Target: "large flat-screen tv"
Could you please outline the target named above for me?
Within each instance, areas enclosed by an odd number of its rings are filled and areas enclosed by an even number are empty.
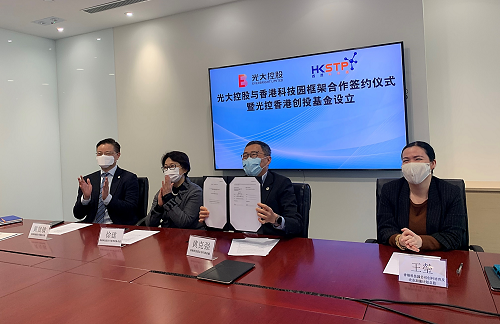
[[[271,168],[300,170],[311,169],[349,169],[354,170],[371,169],[400,170],[401,163],[400,152],[407,143],[407,123],[403,51],[403,42],[391,43],[330,52],[215,68],[209,70],[215,170],[242,169],[241,156],[247,141],[260,140],[270,145],[272,152]]]

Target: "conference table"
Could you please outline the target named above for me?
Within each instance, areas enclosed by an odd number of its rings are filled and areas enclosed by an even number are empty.
[[[381,299],[408,302],[426,302],[450,304],[498,314],[500,303],[500,293],[491,292],[482,267],[500,262],[500,254],[480,253],[465,251],[433,252],[425,253],[447,259],[448,288],[444,288],[399,282],[397,276],[382,273],[393,252],[400,251],[389,246],[374,244],[303,238],[282,238],[267,256],[227,256],[233,238],[258,237],[257,234],[96,224],[62,235],[50,235],[48,240],[27,239],[32,223],[49,223],[45,221],[25,220],[21,223],[0,227],[0,232],[24,233],[0,242],[0,323],[119,323],[314,323],[418,323],[420,321],[377,307],[381,305],[435,323],[500,323],[500,318],[447,307],[379,302],[375,305],[352,299]],[[255,263],[255,268],[238,279],[231,286],[197,279],[196,275],[227,259]],[[121,247],[97,246],[98,238],[102,227],[155,230],[160,232],[139,242]],[[217,238],[214,253],[215,261],[186,256],[190,235]],[[460,264],[464,264],[461,273],[455,273]]]

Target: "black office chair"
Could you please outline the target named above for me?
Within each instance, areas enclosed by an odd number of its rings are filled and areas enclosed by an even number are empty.
[[[189,177],[190,181],[196,184],[202,188],[203,188],[203,186],[204,178],[202,177]]]
[[[465,221],[466,230],[463,238],[462,239],[462,243],[461,250],[471,250],[477,252],[484,252],[483,248],[478,245],[469,245],[469,241],[468,220],[466,200],[465,182],[461,179],[441,179],[451,184],[459,187],[464,205],[464,209],[466,213],[466,223]],[[382,188],[385,184],[391,181],[396,180],[396,178],[385,178],[383,179],[377,179],[376,186],[376,211],[378,211],[378,207]],[[367,239],[364,243],[377,243],[376,239]]]
[[[303,227],[302,232],[300,236],[308,239],[309,216],[310,206],[311,208],[312,193],[309,184],[305,183],[292,183],[296,197],[297,203],[297,211],[301,214],[303,222]]]
[[[145,219],[147,215],[148,211],[147,212],[148,206],[149,183],[149,182],[147,177],[138,177],[139,189],[138,213],[139,218],[140,218],[139,222],[136,223],[137,226],[145,226]]]

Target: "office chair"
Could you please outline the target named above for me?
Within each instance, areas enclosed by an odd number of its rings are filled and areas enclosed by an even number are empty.
[[[464,206],[466,217],[465,223],[466,229],[465,233],[462,239],[461,250],[471,250],[477,252],[484,252],[483,248],[478,245],[469,245],[469,239],[468,220],[466,200],[465,183],[462,179],[441,179],[451,184],[459,187],[461,194]],[[378,207],[382,188],[385,184],[389,182],[398,179],[396,178],[385,178],[383,179],[377,179],[376,186],[376,210],[378,213]],[[364,243],[377,243],[376,239],[367,239]]]
[[[311,208],[312,193],[309,184],[305,183],[292,183],[296,197],[297,203],[297,211],[301,214],[303,223],[303,227],[302,232],[300,236],[308,239],[309,216],[310,206]]]
[[[138,215],[140,219],[136,224],[138,226],[145,226],[145,217],[147,216],[149,187],[149,182],[147,177],[138,177],[139,189],[138,211]]]
[[[203,190],[203,186],[204,178],[202,177],[189,177],[190,181],[196,184],[202,188]]]

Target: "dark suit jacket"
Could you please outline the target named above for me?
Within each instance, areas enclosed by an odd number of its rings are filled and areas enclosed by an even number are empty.
[[[461,248],[462,242],[466,228],[465,224],[466,218],[466,213],[460,190],[457,186],[448,183],[436,177],[432,177],[428,195],[426,226],[427,235],[433,236],[447,250],[457,249]],[[377,213],[377,239],[379,243],[387,244],[390,237],[394,234],[399,234],[404,227],[408,228],[409,222],[410,189],[408,183],[404,177],[385,184],[382,189],[379,204],[379,209]]]
[[[288,178],[268,170],[268,172],[261,190],[261,202],[271,207],[274,212],[285,218],[285,231],[281,230],[275,229],[273,225],[269,223],[263,224],[259,229],[257,233],[267,235],[288,235],[293,236],[300,235],[302,230],[302,216],[297,211],[297,205],[295,193],[291,182]]]
[[[139,189],[137,177],[135,174],[117,167],[111,184],[110,191],[112,198],[108,205],[106,206],[109,216],[114,224],[127,225],[135,225],[138,220],[138,209]],[[73,209],[73,214],[77,219],[81,219],[85,218],[84,222],[89,223],[93,223],[96,216],[98,205],[101,177],[101,171],[97,171],[84,177],[85,181],[89,178],[92,185],[92,190],[91,199],[88,205],[82,205],[81,198],[83,194],[79,187],[78,194],[76,202]]]

